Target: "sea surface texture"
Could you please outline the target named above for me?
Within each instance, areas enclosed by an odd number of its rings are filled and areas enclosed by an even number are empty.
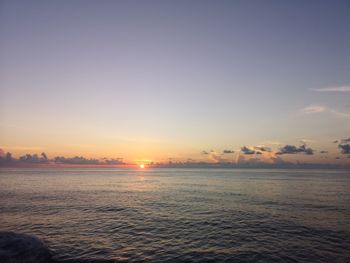
[[[159,262],[350,262],[350,171],[292,170],[184,169],[146,169],[142,170],[122,169],[0,169],[0,231],[34,235],[46,244],[55,262],[117,262],[121,261],[136,262],[142,261]]]

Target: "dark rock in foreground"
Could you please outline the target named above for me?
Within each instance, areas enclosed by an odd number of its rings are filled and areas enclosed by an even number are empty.
[[[14,232],[0,231],[0,262],[5,263],[51,263],[52,261],[50,252],[48,248],[42,241],[35,237],[30,235],[15,233]]]

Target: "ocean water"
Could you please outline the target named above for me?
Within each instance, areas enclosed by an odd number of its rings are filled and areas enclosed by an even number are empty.
[[[350,171],[300,170],[174,169],[147,169],[143,170],[121,169],[0,169],[0,230],[35,235],[47,244],[56,262],[137,262],[141,261],[160,262],[350,262]]]

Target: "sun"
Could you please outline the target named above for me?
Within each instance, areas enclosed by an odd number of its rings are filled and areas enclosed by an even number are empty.
[[[140,164],[139,166],[142,170],[143,168],[144,170],[145,166],[144,164]]]

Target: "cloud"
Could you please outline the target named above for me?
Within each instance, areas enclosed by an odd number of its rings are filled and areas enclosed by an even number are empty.
[[[305,114],[312,114],[317,113],[324,112],[328,109],[326,107],[317,105],[312,105],[307,107],[306,107],[302,109],[302,112]]]
[[[109,165],[111,165],[124,164],[123,159],[124,158],[119,158],[115,159],[105,159],[105,163]]]
[[[243,146],[242,148],[241,146],[241,151],[246,155],[252,155],[256,153],[256,151],[252,150],[249,148],[245,146]]]
[[[10,152],[5,153],[0,147],[0,165],[9,165],[14,166],[18,165],[21,166],[24,164],[32,165],[51,164],[60,164],[83,165],[115,165],[126,164],[123,162],[123,158],[102,158],[101,160],[97,159],[90,159],[80,156],[76,156],[71,158],[67,157],[59,156],[52,159],[49,159],[46,153],[42,152],[40,155],[36,154],[26,154],[18,158],[13,158]]]
[[[278,141],[264,141],[262,142],[261,143],[261,144],[266,145],[281,145],[282,143]]]
[[[223,154],[225,154],[225,151],[221,154],[213,150],[207,151],[204,150],[200,153],[203,155],[208,155],[208,158],[216,162],[225,162],[229,161],[223,158],[222,157]],[[234,153],[232,152],[234,151],[230,152],[230,153]],[[226,153],[227,154],[229,152],[226,152]],[[226,150],[228,151],[230,150]]]
[[[338,146],[341,150],[341,152],[342,154],[346,154],[350,155],[350,144],[339,144]]]
[[[225,162],[228,160],[223,159],[219,154],[212,152],[210,154],[210,158],[216,162]]]
[[[350,86],[335,86],[333,87],[322,88],[310,89],[317,92],[350,92]]]
[[[0,164],[8,163],[12,163],[14,160],[11,153],[9,152],[5,153],[1,148],[0,151]]]
[[[258,146],[248,147],[245,146],[241,147],[241,151],[246,155],[255,155],[253,154],[262,155],[263,153],[264,152],[272,152],[271,148],[261,145]]]
[[[339,111],[323,106],[319,105],[311,105],[309,106],[304,108],[300,111],[304,114],[315,114],[325,112],[331,113],[337,117],[342,118],[350,118],[350,113],[339,112]]]
[[[29,163],[48,163],[49,160],[48,159],[45,153],[42,153],[40,158],[37,154],[30,155],[32,154],[27,154],[23,156],[22,155],[19,159],[20,162]]]
[[[308,139],[302,139],[299,141],[303,144],[312,143],[316,141],[309,139]]]
[[[350,144],[347,142],[350,142],[350,138],[346,138],[348,139],[341,139],[339,144],[338,147],[339,148],[341,149],[341,153],[344,154],[350,154]]]
[[[224,149],[223,154],[231,154],[235,152],[236,151],[230,150],[225,150]]]
[[[96,159],[88,159],[84,157],[80,156],[81,157],[77,156],[71,158],[69,157],[58,157],[60,156],[56,157],[55,156],[54,161],[55,163],[68,164],[96,164],[94,165],[100,164],[100,161]]]
[[[263,145],[258,145],[260,146],[254,146],[254,149],[262,152],[271,152],[272,151],[271,148],[267,147]]]
[[[44,160],[48,160],[48,158],[45,152],[42,152],[41,155]]]
[[[314,150],[310,148],[307,148],[305,144],[299,147],[298,147],[291,145],[285,145],[284,147],[280,148],[279,152],[275,153],[279,155],[288,154],[294,154],[303,153],[308,155],[312,155],[314,154]]]
[[[346,138],[348,139],[343,139],[342,138],[341,143],[345,143],[350,142],[350,138]]]

